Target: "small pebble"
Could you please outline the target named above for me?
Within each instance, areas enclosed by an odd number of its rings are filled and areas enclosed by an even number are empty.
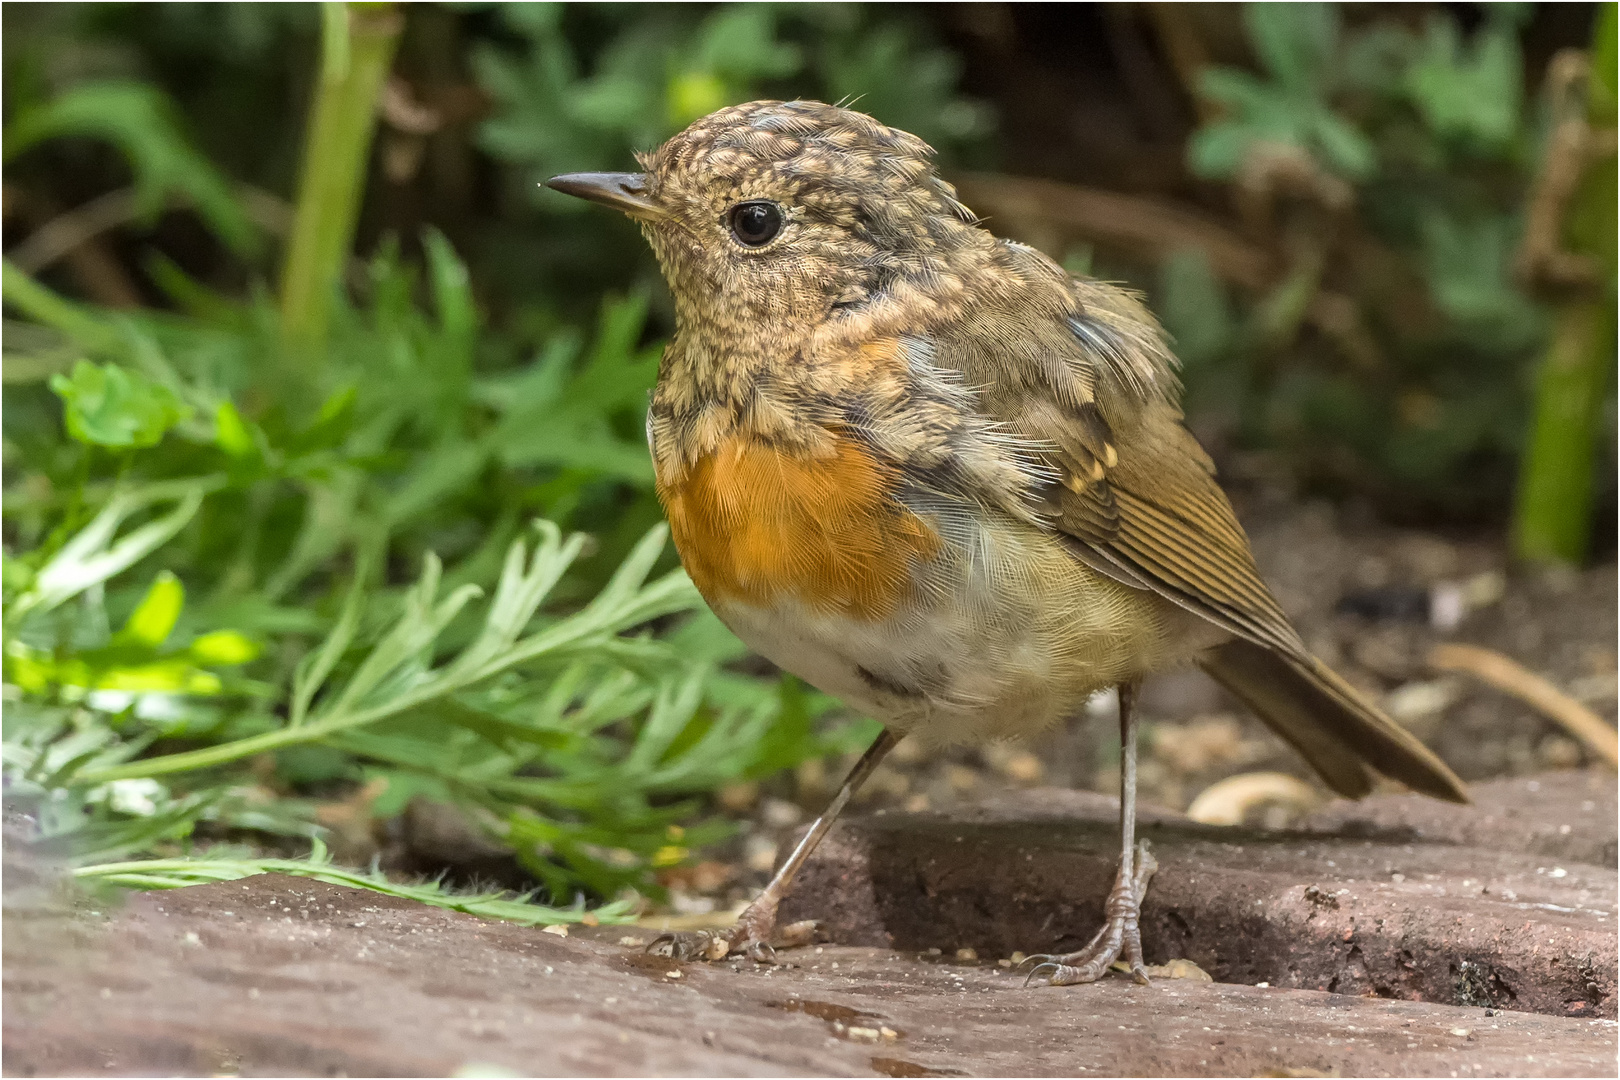
[[[958,961],[975,961],[979,958],[976,950],[970,947],[964,947],[956,950],[955,957]]]
[[[683,974],[679,969],[667,971],[664,977],[671,979],[678,979],[682,978]]]
[[[1258,988],[1269,988],[1270,985],[1268,981],[1262,981],[1255,984]]]
[[[619,945],[626,947],[638,947],[644,944],[643,940],[639,938],[628,936],[624,936],[619,939]]]
[[[567,924],[554,924],[544,927],[542,932],[565,938],[569,935]]]

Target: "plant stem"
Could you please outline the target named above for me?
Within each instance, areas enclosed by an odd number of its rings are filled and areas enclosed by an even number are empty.
[[[1610,314],[1604,302],[1589,299],[1567,301],[1556,308],[1553,331],[1538,374],[1531,435],[1520,477],[1514,532],[1514,549],[1520,557],[1534,562],[1578,564],[1585,556],[1589,538],[1596,425],[1613,358]]]
[[[120,340],[116,331],[84,308],[60,296],[28,275],[7,259],[0,270],[0,288],[5,302],[37,322],[58,330],[85,348],[98,351],[115,350]]]
[[[1616,162],[1612,143],[1616,112],[1616,4],[1600,5],[1591,51],[1583,108],[1587,125],[1585,163],[1578,162],[1580,180],[1559,222],[1559,246],[1596,268],[1596,279],[1556,295],[1553,330],[1537,378],[1532,425],[1519,481],[1513,526],[1513,547],[1519,557],[1533,562],[1578,564],[1585,558],[1589,541],[1593,472],[1599,414],[1614,371],[1616,250]],[[1597,131],[1608,130],[1611,148],[1605,153],[1592,151]]]
[[[403,20],[393,3],[327,3],[323,5],[323,60],[308,128],[294,222],[283,268],[281,310],[284,337],[307,365],[316,363],[326,339],[332,303],[350,252],[364,188],[380,93],[390,69]]]

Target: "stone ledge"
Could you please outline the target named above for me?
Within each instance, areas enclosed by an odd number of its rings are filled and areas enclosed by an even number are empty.
[[[1166,812],[1144,812],[1140,833],[1153,844],[1161,866],[1143,909],[1144,946],[1151,964],[1185,956],[1222,981],[1592,1018],[1616,1016],[1616,874],[1610,865],[1541,853],[1550,844],[1595,861],[1613,858],[1616,786],[1612,774],[1563,773],[1476,786],[1476,807],[1451,807],[1415,796],[1387,796],[1323,812],[1304,829],[1271,833],[1197,825]],[[841,822],[806,867],[782,912],[783,921],[817,918],[830,941],[907,950],[972,948],[986,957],[1073,949],[1094,932],[1112,876],[1117,843],[1114,801],[1080,793],[1036,791],[950,813],[884,814]]]
[[[993,963],[954,964],[884,950],[832,946],[786,953],[784,966],[676,964],[619,943],[649,935],[620,927],[577,928],[566,938],[304,880],[269,876],[137,897],[111,918],[38,911],[6,923],[4,1067],[7,1075],[443,1075],[902,1076],[1394,1075],[1527,1076],[1614,1075],[1616,1026],[1610,1022],[1276,989],[1165,980],[1145,989],[1118,977],[1087,987],[1029,988]]]

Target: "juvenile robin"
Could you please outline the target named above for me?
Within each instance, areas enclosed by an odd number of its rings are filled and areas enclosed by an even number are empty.
[[[1057,985],[1097,980],[1120,955],[1145,982],[1137,917],[1156,860],[1134,837],[1136,766],[1135,689],[1146,674],[1193,662],[1244,701],[1339,793],[1356,798],[1371,790],[1373,770],[1437,798],[1467,802],[1462,783],[1435,755],[1309,653],[1265,585],[1208,457],[1182,422],[1175,358],[1155,320],[1133,293],[1070,275],[1037,250],[992,236],[935,171],[926,143],[858,112],[809,101],[759,101],[714,112],[639,160],[645,172],[574,174],[548,180],[549,187],[621,210],[639,221],[673,293],[678,325],[662,361],[646,424],[660,496],[685,570],[719,618],[758,653],[886,726],[764,892],[727,932],[665,936],[660,947],[686,958],[742,952],[768,960],[778,905],[799,868],[858,786],[906,732],[940,745],[1036,734],[1074,714],[1094,692],[1117,686],[1122,747],[1120,863],[1102,927],[1082,950],[1044,959],[1035,972]]]

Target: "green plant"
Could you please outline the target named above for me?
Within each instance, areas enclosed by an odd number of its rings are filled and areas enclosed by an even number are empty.
[[[1529,258],[1521,258],[1521,273],[1547,293],[1554,308],[1553,328],[1536,377],[1532,427],[1517,489],[1513,539],[1518,556],[1540,562],[1575,564],[1585,559],[1589,543],[1600,413],[1614,379],[1617,202],[1614,136],[1616,121],[1616,4],[1602,4],[1585,64],[1566,54],[1560,67],[1577,78],[1550,78],[1554,128],[1548,139],[1536,193],[1544,212],[1532,224],[1541,234],[1525,245]]]
[[[495,106],[478,131],[481,148],[504,166],[506,229],[488,238],[480,256],[497,269],[490,284],[511,297],[514,281],[546,283],[543,305],[553,310],[581,288],[623,283],[633,275],[650,287],[657,276],[631,226],[610,226],[538,185],[549,176],[569,171],[630,169],[636,152],[650,150],[692,121],[720,107],[759,98],[807,97],[849,102],[931,141],[948,161],[983,156],[994,118],[984,106],[957,93],[960,62],[936,45],[915,16],[898,8],[849,4],[647,5],[628,18],[625,10],[604,6],[539,3],[502,5],[494,10],[501,34],[479,43],[470,51],[473,74]]]
[[[783,5],[744,3],[692,8],[665,7],[623,25],[593,56],[579,46],[578,22],[615,16],[560,4],[516,4],[501,10],[503,26],[523,44],[518,51],[487,45],[475,52],[475,70],[499,108],[483,127],[483,143],[499,158],[526,166],[525,178],[542,179],[557,172],[623,166],[630,151],[649,149],[697,118],[722,107],[773,93],[852,100],[950,151],[983,136],[990,127],[986,111],[956,95],[957,63],[944,50],[915,45],[916,30],[890,16],[847,5]]]
[[[294,227],[283,263],[281,294],[282,326],[290,344],[307,358],[317,358],[326,336],[329,309],[351,249],[376,118],[376,104],[394,56],[403,20],[392,3],[327,3],[323,4],[322,62],[304,155]]]
[[[316,236],[320,253],[277,301],[259,284],[244,299],[214,291],[162,257],[146,264],[172,308],[115,312],[76,303],[5,263],[4,303],[25,322],[8,324],[4,591],[5,771],[8,792],[37,802],[44,846],[79,866],[82,876],[149,884],[202,880],[266,866],[346,873],[213,851],[223,842],[262,848],[322,837],[321,806],[362,798],[364,813],[386,819],[419,797],[449,804],[508,848],[551,897],[656,889],[651,874],[726,832],[697,797],[730,778],[759,776],[847,744],[865,728],[822,734],[815,721],[831,704],[795,686],[729,673],[743,647],[705,611],[663,547],[641,430],[659,345],[646,341],[647,298],[639,292],[603,303],[594,334],[564,326],[537,333],[538,345],[488,331],[467,268],[442,234],[426,232],[419,265],[385,241],[349,297],[328,274],[349,257],[360,170],[337,166],[300,196],[292,234]],[[132,138],[178,139],[178,127],[147,124]],[[358,91],[340,96],[348,113],[370,113],[372,100]],[[307,331],[323,318],[326,347],[311,354]],[[307,301],[324,289],[326,313],[312,323]]]
[[[1205,71],[1202,90],[1224,110],[1189,143],[1188,164],[1200,176],[1231,182],[1238,208],[1277,251],[1285,270],[1269,290],[1236,303],[1193,255],[1172,262],[1160,276],[1161,309],[1177,339],[1192,343],[1187,375],[1190,408],[1224,413],[1242,442],[1282,449],[1306,482],[1340,491],[1361,490],[1398,515],[1488,516],[1504,507],[1525,427],[1526,370],[1548,332],[1547,311],[1514,276],[1527,189],[1542,129],[1524,99],[1518,29],[1525,12],[1516,5],[1487,5],[1479,28],[1465,36],[1450,13],[1431,11],[1420,30],[1370,9],[1347,26],[1336,4],[1250,4],[1243,9],[1244,26],[1264,74],[1221,68]]]
[[[393,881],[378,873],[361,873],[333,865],[325,845],[317,838],[308,859],[240,858],[201,858],[136,860],[79,867],[72,872],[77,881],[141,889],[165,889],[232,880],[264,873],[288,874],[353,888],[362,888],[484,918],[516,922],[525,925],[554,924],[580,921],[586,913],[582,905],[569,908],[548,907],[533,903],[529,894],[512,897],[500,892],[471,893],[446,889],[441,883],[405,884]],[[632,915],[634,904],[627,899],[597,907],[591,914],[600,922],[615,922]]]
[[[642,586],[663,547],[657,533],[635,545],[611,577],[566,575],[585,543],[546,525],[532,550],[510,523],[525,503],[576,517],[591,486],[645,488],[646,466],[609,421],[619,408],[639,427],[624,378],[646,378],[653,357],[636,346],[644,303],[611,305],[589,353],[574,334],[560,337],[529,372],[479,378],[472,370],[476,326],[464,273],[442,241],[429,240],[439,318],[427,319],[409,301],[411,272],[387,254],[376,264],[370,312],[340,311],[336,339],[348,364],[326,372],[338,385],[315,418],[298,425],[273,400],[247,412],[219,388],[240,380],[255,394],[248,368],[280,340],[268,302],[244,310],[220,303],[212,321],[141,314],[108,321],[11,274],[6,300],[54,325],[98,361],[56,381],[70,416],[110,380],[123,390],[97,396],[90,439],[31,456],[50,489],[7,504],[24,546],[7,552],[5,583],[8,779],[59,808],[53,835],[78,836],[80,855],[100,859],[181,841],[204,822],[213,836],[245,827],[306,836],[317,831],[303,788],[387,781],[373,812],[388,817],[416,794],[455,804],[506,842],[555,896],[581,886],[606,897],[720,833],[706,825],[674,843],[670,829],[700,810],[689,798],[731,777],[761,774],[825,750],[794,693],[717,669],[742,649],[708,614],[663,641],[621,633],[696,607],[696,597],[679,571]],[[415,585],[399,590],[383,575],[384,560],[404,557],[424,567]],[[536,614],[548,594],[574,612],[560,619]],[[267,787],[250,759],[275,754]],[[474,599],[487,581],[496,586],[480,617]],[[457,560],[444,570],[433,546],[450,547]],[[18,430],[10,434],[41,446],[45,433]],[[524,494],[523,475],[547,479]]]
[[[254,255],[263,247],[263,238],[250,221],[222,173],[193,146],[170,99],[154,86],[120,80],[83,83],[54,98],[25,106],[6,126],[3,158],[8,165],[24,152],[48,140],[67,136],[110,141],[128,160],[133,177],[137,209],[144,220],[151,223],[172,197],[192,205],[218,237],[239,255]]]

